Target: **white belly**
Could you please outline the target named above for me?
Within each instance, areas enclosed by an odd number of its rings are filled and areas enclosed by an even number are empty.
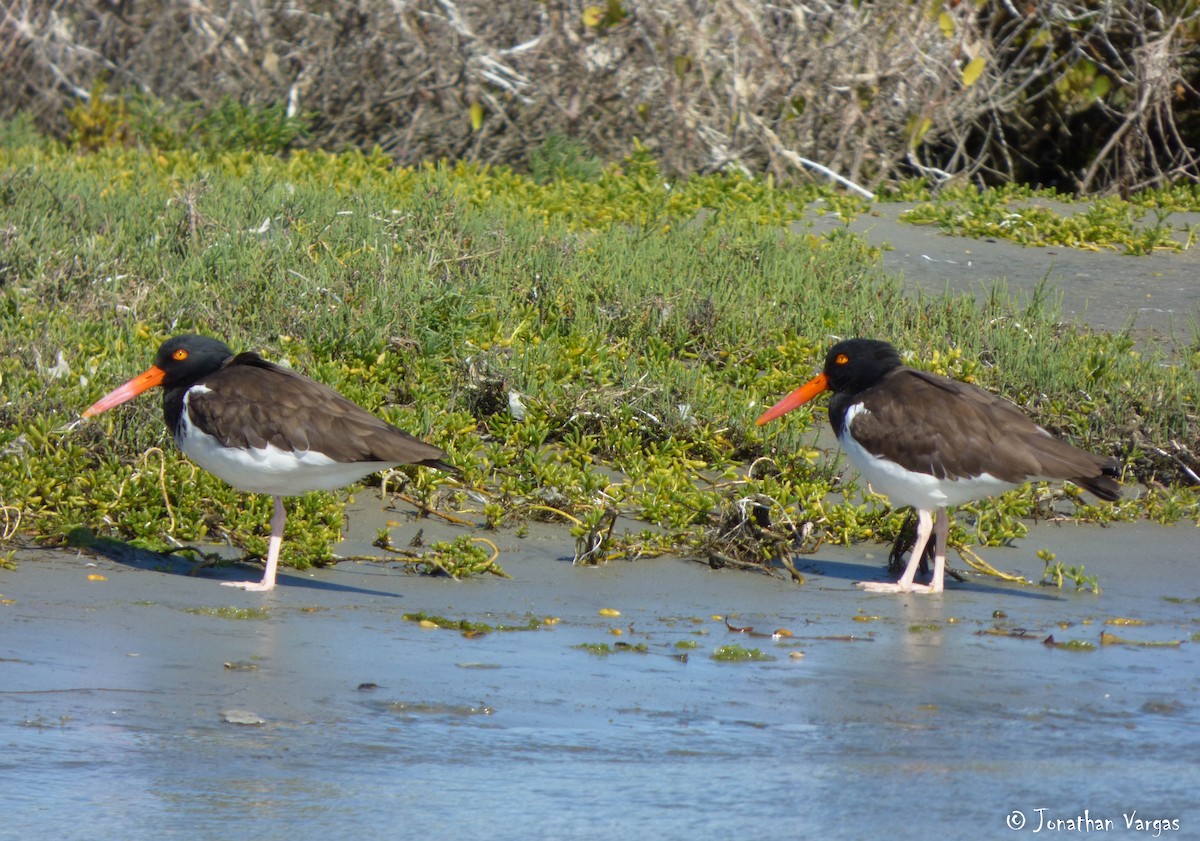
[[[382,462],[337,462],[318,452],[307,451],[295,452],[282,450],[272,445],[261,448],[241,449],[223,447],[213,437],[191,425],[185,410],[182,433],[176,440],[178,447],[196,464],[240,490],[277,496],[293,496],[316,490],[334,490],[356,482],[366,476],[397,464]]]
[[[851,408],[848,414],[845,429],[839,440],[845,453],[858,470],[862,478],[874,492],[884,495],[895,505],[911,505],[919,509],[933,510],[995,495],[1019,486],[986,473],[976,477],[951,480],[937,478],[929,474],[908,471],[897,463],[877,456],[864,449],[848,432],[853,415],[858,411],[865,411],[860,404]]]

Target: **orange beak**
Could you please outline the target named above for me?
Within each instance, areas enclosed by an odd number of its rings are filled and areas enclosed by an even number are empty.
[[[100,399],[83,413],[82,418],[89,418],[132,399],[147,390],[161,384],[165,375],[164,371],[156,366],[152,367]]]
[[[806,403],[828,389],[828,377],[822,372],[802,386],[790,393],[759,417],[756,421],[756,425],[760,426],[789,412]]]

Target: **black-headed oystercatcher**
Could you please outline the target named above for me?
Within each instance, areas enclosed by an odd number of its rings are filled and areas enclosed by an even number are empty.
[[[261,582],[222,582],[226,585],[259,592],[273,590],[286,517],[282,497],[343,487],[377,471],[404,464],[415,464],[457,473],[457,469],[444,460],[448,453],[380,420],[329,387],[249,352],[236,355],[221,341],[200,335],[179,335],[162,343],[151,367],[87,408],[82,417],[91,417],[127,401],[155,386],[163,387],[163,411],[166,424],[179,448],[194,462],[239,490],[272,495],[275,503],[265,572]]]
[[[918,512],[917,536],[908,565],[897,583],[859,582],[859,588],[880,592],[942,592],[950,517],[945,508],[1005,491],[1033,480],[1069,480],[1108,502],[1120,499],[1119,462],[1081,450],[1059,440],[1029,419],[1013,404],[976,386],[904,366],[895,348],[887,342],[860,338],[838,342],[828,352],[822,373],[788,395],[756,420],[760,426],[806,403],[826,390],[830,390],[829,419],[841,446],[871,489],[888,497],[894,505],[912,505]],[[934,569],[928,586],[912,582],[931,532],[936,536]]]

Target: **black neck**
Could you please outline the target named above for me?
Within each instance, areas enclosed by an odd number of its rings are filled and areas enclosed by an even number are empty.
[[[835,392],[831,397],[828,404],[829,420],[836,436],[840,438],[845,430],[847,412],[855,400],[854,396],[843,392]]]
[[[182,430],[183,412],[184,404],[183,400],[188,386],[179,385],[163,390],[163,412],[165,423],[173,438],[178,439]]]

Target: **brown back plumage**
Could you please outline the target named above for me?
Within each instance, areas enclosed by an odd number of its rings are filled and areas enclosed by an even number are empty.
[[[890,369],[874,386],[847,397],[847,401],[862,402],[868,411],[855,416],[851,423],[855,439],[868,449],[910,470],[932,473],[935,477],[955,479],[988,473],[1004,481],[1019,483],[1035,479],[1069,480],[1107,501],[1120,499],[1120,485],[1112,478],[1119,475],[1119,462],[1081,450],[1045,432],[1012,403],[975,386],[904,366]]]
[[[457,469],[445,461],[446,452],[372,415],[332,389],[301,374],[267,361],[253,353],[242,353],[228,360],[218,371],[203,378],[200,383],[213,390],[209,393],[191,392],[187,402],[196,421],[220,441],[234,447],[261,447],[269,444],[286,451],[318,451],[339,462],[376,462],[420,465],[457,473]]]

